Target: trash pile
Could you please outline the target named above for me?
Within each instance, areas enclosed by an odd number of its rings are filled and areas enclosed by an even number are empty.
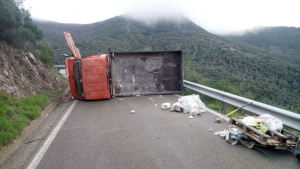
[[[268,114],[265,114],[257,117],[253,116],[244,117],[241,121],[245,124],[249,126],[253,126],[256,127],[264,133],[266,133],[269,129],[277,132],[281,133],[282,128],[283,130],[283,125],[281,121],[277,118]]]
[[[227,141],[233,145],[235,145],[239,142],[244,145],[248,147],[248,148],[252,148],[255,144],[255,141],[251,138],[250,138],[241,131],[234,126],[235,125],[230,125],[229,128],[229,130],[226,130],[214,133],[214,134],[219,136]]]
[[[239,120],[232,117],[230,121],[229,129],[213,133],[218,136],[219,136],[227,141],[233,145],[235,145],[239,143],[245,145],[246,147],[256,149],[262,152],[269,157],[272,158],[272,157],[262,150],[258,148],[258,146],[267,147],[271,147],[275,149],[284,149],[288,150],[292,152],[295,151],[294,153],[300,161],[300,140],[298,136],[290,132],[283,129],[283,125],[281,121],[277,118],[268,114],[265,114],[257,117],[255,116],[248,116],[243,118]]]
[[[281,133],[283,126],[282,122],[277,118],[268,114],[267,114],[262,115],[257,117],[255,116],[249,116],[245,117],[239,120],[246,125],[250,126],[262,132],[262,133],[266,133],[269,129],[276,132]],[[256,144],[255,140],[247,136],[244,132],[239,129],[234,125],[230,125],[228,130],[220,131],[213,134],[217,135],[225,139],[233,145],[235,145],[239,142],[249,148],[251,148]]]
[[[194,116],[200,115],[200,114],[206,111],[206,107],[204,103],[201,100],[199,96],[200,95],[193,95],[195,94],[187,96],[183,96],[177,100],[179,101],[175,103],[171,106],[170,103],[166,103],[162,104],[162,108],[165,109],[169,109],[170,107],[170,111],[180,112],[188,114],[191,119]]]

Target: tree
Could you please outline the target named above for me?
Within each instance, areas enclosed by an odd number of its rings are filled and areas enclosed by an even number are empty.
[[[43,39],[43,32],[37,26],[37,25],[32,22],[32,19],[29,11],[24,9],[23,4],[23,0],[14,0],[16,1],[8,0],[0,0],[0,40],[4,40],[5,41],[9,44],[14,46],[15,47],[19,48],[23,48],[24,45],[26,41],[28,41],[34,44],[39,40]]]
[[[36,50],[35,54],[39,53],[41,55],[36,57],[40,57],[41,61],[48,64],[52,64],[51,63],[54,56],[54,51],[50,45],[48,43],[42,42],[37,41],[36,46]]]
[[[5,41],[10,44],[13,42],[13,39],[18,36],[18,28],[23,24],[21,24],[22,19],[20,10],[18,8],[14,2],[10,0],[0,0],[0,39]]]

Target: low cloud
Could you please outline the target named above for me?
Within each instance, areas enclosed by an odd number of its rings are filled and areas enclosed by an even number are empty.
[[[74,1],[68,0],[64,1],[56,0],[49,1],[31,0],[26,0],[25,3],[28,8],[32,6],[31,13],[33,18],[37,18],[66,23],[91,23],[100,21],[111,18],[115,16],[127,14],[126,16],[149,23],[154,23],[159,19],[167,19],[172,20],[180,18],[180,16],[184,16],[188,18],[198,25],[210,32],[215,34],[224,35],[236,32],[240,32],[258,26],[289,26],[300,27],[299,19],[300,13],[298,9],[300,5],[300,1],[293,0],[277,1],[247,0],[232,0],[228,1],[212,0],[129,0],[125,1],[121,0],[98,1],[90,0],[82,0]]]

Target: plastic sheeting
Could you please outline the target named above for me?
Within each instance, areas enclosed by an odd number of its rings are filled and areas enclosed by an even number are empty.
[[[184,96],[182,96],[179,100],[178,98],[178,102],[174,103],[171,107],[171,109],[177,111],[181,112],[188,113],[191,115],[199,115],[204,112],[206,111],[206,107],[204,103],[201,100],[199,96],[200,95],[196,95],[192,94],[194,95]]]
[[[278,132],[281,133],[281,131],[283,128],[283,123],[277,118],[268,114],[263,114],[265,115],[262,115],[256,118],[262,123],[262,124],[266,126],[270,129]]]

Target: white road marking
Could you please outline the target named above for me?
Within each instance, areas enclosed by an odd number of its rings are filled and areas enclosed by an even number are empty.
[[[45,154],[55,138],[57,134],[61,128],[72,111],[78,101],[79,100],[75,100],[69,108],[66,113],[62,118],[58,124],[49,136],[43,145],[40,149],[39,151],[31,162],[27,168],[28,169],[35,169],[38,165]]]
[[[222,116],[223,118],[224,114],[221,114],[215,111],[208,108],[206,108],[207,111],[221,118]],[[228,121],[231,120],[227,117],[225,117],[224,120]]]

